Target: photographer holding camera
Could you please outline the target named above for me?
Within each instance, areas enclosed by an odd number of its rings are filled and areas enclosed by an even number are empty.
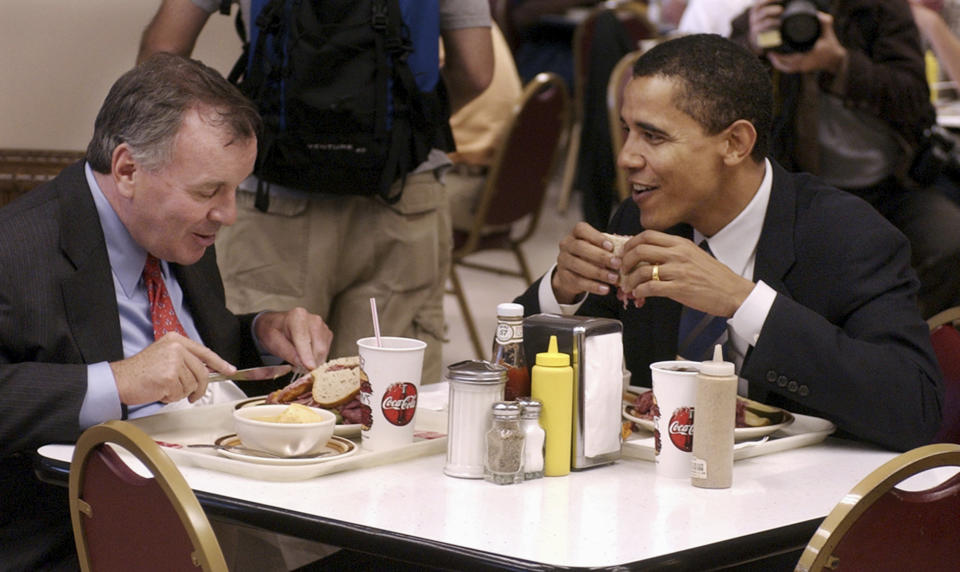
[[[890,0],[755,0],[751,7],[732,21],[732,39],[750,48],[770,65],[777,97],[772,154],[786,169],[811,172],[829,183],[866,199],[909,238],[912,248],[912,263],[920,278],[919,307],[924,318],[960,302],[960,208],[939,191],[915,178],[914,163],[923,163],[935,117],[925,74],[925,63],[920,41],[907,1]]]

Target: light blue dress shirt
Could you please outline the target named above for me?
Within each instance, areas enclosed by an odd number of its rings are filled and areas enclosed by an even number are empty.
[[[147,252],[135,242],[109,203],[96,181],[90,165],[85,164],[85,173],[98,213],[105,238],[119,312],[124,358],[128,358],[140,352],[154,341],[149,302],[146,289],[142,279],[142,271],[146,260]],[[113,372],[106,361],[88,365],[87,393],[80,411],[79,421],[81,429],[112,419],[120,419],[122,411]],[[165,261],[161,261],[161,265],[164,281],[177,315],[188,337],[202,343],[191,314],[183,303],[183,291]],[[133,418],[157,412],[164,404],[159,402],[128,407],[128,417]]]

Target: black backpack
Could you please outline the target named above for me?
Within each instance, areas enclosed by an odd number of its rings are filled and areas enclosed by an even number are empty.
[[[439,16],[436,0],[252,0],[251,37],[229,78],[257,105],[264,121],[264,132],[260,135],[255,173],[260,179],[255,206],[266,212],[269,202],[269,182],[303,190],[337,194],[379,196],[391,203],[399,199],[400,194],[389,195],[391,186],[425,160],[431,149],[454,150],[449,123],[449,106],[438,66]]]

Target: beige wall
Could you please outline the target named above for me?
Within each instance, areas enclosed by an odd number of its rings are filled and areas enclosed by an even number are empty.
[[[91,135],[94,118],[111,84],[134,63],[141,33],[159,5],[159,0],[0,0],[0,148],[84,150]],[[239,54],[240,43],[233,27],[233,18],[215,14],[210,17],[193,56],[226,74]]]

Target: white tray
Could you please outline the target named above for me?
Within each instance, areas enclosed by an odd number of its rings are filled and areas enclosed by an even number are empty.
[[[418,407],[415,419],[417,432],[431,432],[433,438],[418,438],[410,445],[386,451],[366,451],[361,448],[354,454],[316,463],[296,465],[278,465],[257,463],[226,457],[211,449],[182,449],[167,447],[162,448],[178,465],[200,467],[257,479],[273,481],[292,481],[303,480],[342,471],[397,462],[446,451],[446,413]],[[156,440],[171,443],[187,444],[196,443],[212,443],[218,438],[234,432],[232,414],[235,402],[196,407],[129,420]]]
[[[830,421],[820,418],[793,413],[794,422],[775,432],[767,438],[755,441],[744,441],[737,444],[734,450],[734,461],[810,445],[821,442],[836,430],[836,426]],[[623,457],[651,461],[655,461],[655,450],[654,439],[651,433],[642,432],[633,434],[622,445],[621,453]]]

